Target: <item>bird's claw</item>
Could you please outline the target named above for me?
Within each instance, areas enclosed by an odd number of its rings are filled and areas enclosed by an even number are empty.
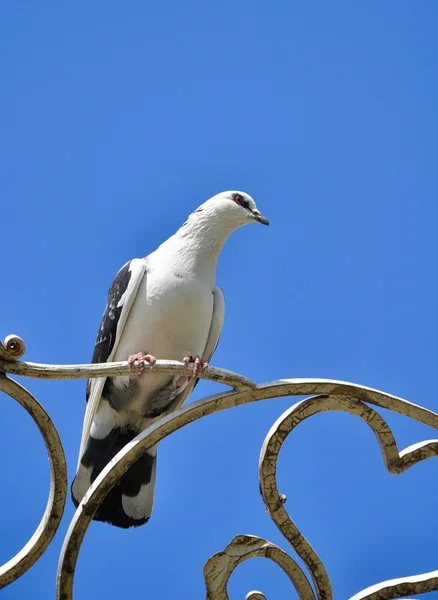
[[[208,367],[209,366],[207,361],[200,359],[202,358],[198,355],[194,355],[196,356],[190,356],[192,357],[187,356],[183,358],[183,362],[187,368],[190,362],[194,362],[193,371],[193,375],[194,379],[198,374],[202,366],[202,371],[206,371]]]
[[[143,378],[145,371],[145,362],[149,363],[152,368],[155,365],[156,361],[155,357],[149,354],[138,353],[133,355],[130,355],[128,359],[128,363],[131,368],[135,362],[138,362],[140,370],[140,378]]]

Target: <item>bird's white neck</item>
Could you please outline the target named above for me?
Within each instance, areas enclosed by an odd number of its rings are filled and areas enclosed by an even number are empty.
[[[208,280],[213,289],[218,258],[225,243],[233,231],[238,228],[241,224],[226,218],[221,214],[213,213],[203,206],[191,214],[182,227],[156,250],[155,255],[158,260],[161,254],[165,255],[167,260],[172,261],[172,267],[179,272],[198,277]]]

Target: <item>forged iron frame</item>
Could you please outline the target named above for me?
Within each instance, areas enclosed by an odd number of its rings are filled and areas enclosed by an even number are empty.
[[[321,560],[291,519],[284,507],[286,499],[278,490],[276,480],[278,454],[286,438],[300,422],[322,411],[343,411],[358,416],[372,429],[380,446],[384,463],[390,473],[399,474],[420,461],[438,455],[438,440],[427,440],[410,446],[399,452],[391,430],[385,421],[369,404],[388,409],[438,429],[438,414],[402,399],[370,388],[340,381],[320,379],[285,379],[258,385],[245,377],[223,369],[211,367],[199,377],[229,385],[233,389],[194,402],[165,417],[140,434],[119,452],[93,483],[74,515],[64,541],[59,561],[57,579],[57,600],[72,600],[74,571],[81,544],[93,516],[109,491],[132,464],[151,447],[177,430],[200,418],[238,405],[285,396],[312,396],[298,402],[284,412],[268,432],[262,447],[259,464],[260,488],[267,511],[280,531],[307,567],[309,575],[283,550],[263,538],[250,535],[237,535],[225,549],[209,558],[204,567],[207,600],[229,600],[227,589],[228,581],[237,565],[253,557],[265,557],[275,562],[286,573],[302,600],[331,600],[333,596],[328,575]],[[21,404],[35,421],[44,439],[51,466],[51,485],[46,509],[38,528],[22,550],[0,568],[0,589],[22,576],[39,558],[50,544],[61,520],[66,500],[68,484],[67,469],[63,448],[56,429],[46,411],[26,389],[8,377],[6,373],[44,379],[74,379],[104,377],[112,375],[139,375],[139,367],[130,368],[127,362],[63,366],[18,362],[25,350],[24,342],[17,336],[8,336],[0,347],[0,389]],[[383,600],[438,590],[438,571],[385,581],[359,592],[350,600]],[[176,361],[157,361],[150,376],[155,372],[168,373],[188,373],[191,369]],[[251,591],[244,600],[266,600],[263,592]]]

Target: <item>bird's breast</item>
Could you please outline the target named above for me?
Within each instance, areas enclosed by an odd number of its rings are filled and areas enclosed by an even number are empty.
[[[138,352],[147,352],[159,359],[181,360],[184,356],[203,355],[211,323],[213,311],[213,291],[199,280],[168,273],[162,276],[156,275],[152,272],[145,275],[139,289],[120,340],[116,354],[118,360],[124,360],[131,354]]]

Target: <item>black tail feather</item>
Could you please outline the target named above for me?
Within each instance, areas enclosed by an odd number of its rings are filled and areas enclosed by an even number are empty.
[[[134,518],[126,513],[123,507],[122,496],[134,498],[139,494],[143,485],[150,484],[151,488],[148,493],[153,494],[156,454],[155,450],[153,454],[146,453],[135,462],[121,478],[119,482],[115,485],[104,500],[93,518],[94,520],[106,522],[119,527],[124,528],[139,526],[147,522],[150,516],[143,511],[142,517]],[[76,507],[87,490],[78,490],[75,485],[80,469],[91,469],[90,478],[92,483],[113,457],[129,442],[139,433],[132,429],[123,430],[115,427],[106,438],[98,440],[90,436],[80,462],[79,469],[71,488],[73,501]],[[152,508],[152,502],[150,502],[150,508]]]

